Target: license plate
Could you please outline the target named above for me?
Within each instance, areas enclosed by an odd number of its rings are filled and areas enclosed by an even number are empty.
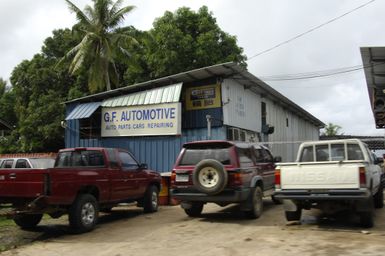
[[[189,175],[187,174],[177,174],[176,177],[176,182],[188,182],[189,180]]]

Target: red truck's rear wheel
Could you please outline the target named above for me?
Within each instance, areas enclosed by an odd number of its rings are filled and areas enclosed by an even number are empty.
[[[98,204],[94,196],[87,194],[80,194],[77,198],[73,204],[70,208],[69,213],[69,221],[71,226],[76,232],[81,233],[90,231],[94,228],[96,224],[98,219],[99,209]]]
[[[43,215],[41,214],[19,214],[14,218],[14,222],[20,227],[24,229],[30,229],[35,227],[39,224],[41,220]]]

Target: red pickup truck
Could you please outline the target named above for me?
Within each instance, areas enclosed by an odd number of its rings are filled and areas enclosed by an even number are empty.
[[[161,178],[160,174],[154,171],[148,170],[146,164],[139,164],[131,153],[123,149],[105,148],[75,148],[60,150],[57,157],[53,168],[43,169],[0,169],[0,205],[7,205],[12,204],[12,210],[8,215],[12,217],[17,225],[23,228],[33,228],[39,223],[44,213],[54,218],[58,218],[64,214],[68,213],[70,226],[77,232],[86,232],[92,230],[97,222],[99,211],[108,211],[117,204],[121,203],[137,201],[139,207],[143,207],[145,212],[155,212],[158,208],[158,195],[160,190]]]

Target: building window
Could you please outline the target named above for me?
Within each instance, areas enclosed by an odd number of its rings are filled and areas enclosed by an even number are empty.
[[[227,140],[234,141],[246,141],[249,139],[247,135],[247,131],[243,129],[231,127],[230,126],[227,130]],[[248,136],[251,137],[253,136]]]
[[[290,119],[286,118],[286,127],[289,127],[289,120]]]
[[[266,104],[265,102],[261,102],[261,120],[262,126],[266,125],[267,123],[267,115]]]
[[[91,139],[100,138],[101,136],[101,112],[102,111],[98,110],[92,114],[90,118],[82,119],[79,120],[80,139]]]

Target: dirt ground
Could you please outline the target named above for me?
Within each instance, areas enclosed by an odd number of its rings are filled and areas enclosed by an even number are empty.
[[[385,255],[385,209],[376,210],[375,228],[363,230],[359,227],[359,220],[354,214],[346,213],[337,216],[321,217],[317,211],[304,211],[301,225],[291,225],[285,221],[282,206],[273,204],[270,200],[265,199],[265,212],[262,217],[256,220],[245,219],[237,210],[237,206],[230,206],[222,208],[213,204],[206,204],[201,218],[189,218],[179,206],[163,206],[156,214],[143,214],[140,208],[132,207],[115,207],[112,214],[102,216],[96,229],[90,233],[75,235],[70,232],[65,218],[57,220],[43,220],[36,231],[15,231],[14,227],[9,230],[2,230],[2,235],[8,232],[7,237],[12,237],[14,232],[22,232],[25,238],[33,241],[22,246],[1,253],[2,256],[11,255],[51,256],[60,255],[90,255],[95,256],[104,255],[108,256],[145,255],[158,256],[187,255],[278,255],[282,256],[289,255],[313,256],[324,255]]]

